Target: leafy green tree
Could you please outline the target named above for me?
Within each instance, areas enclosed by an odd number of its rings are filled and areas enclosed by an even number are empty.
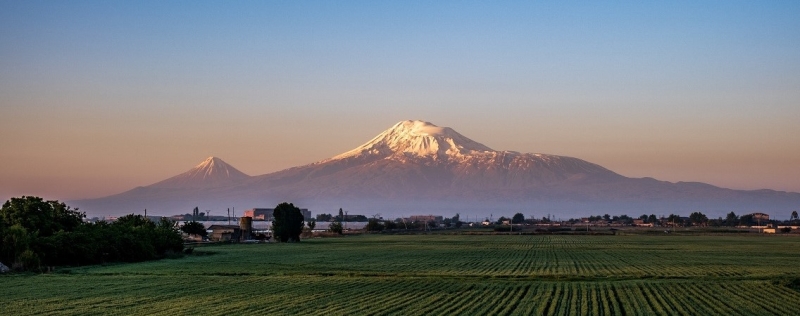
[[[307,223],[308,228],[313,231],[316,226],[316,221],[314,220],[309,220]]]
[[[512,223],[515,224],[519,224],[524,222],[525,218],[523,214],[521,213],[517,213],[513,216],[512,221]]]
[[[798,217],[798,212],[796,210],[791,213],[790,221],[791,220],[796,220],[800,219]]]
[[[20,198],[12,198],[4,203],[0,212],[0,220],[5,226],[9,227],[18,224],[30,232],[37,232],[38,236],[49,236],[60,230],[70,231],[73,230],[83,223],[84,213],[74,210],[62,203],[54,200],[46,201],[39,197],[28,196],[24,196]]]
[[[666,219],[668,224],[671,225],[679,226],[683,224],[683,221],[679,215],[674,214],[670,214]]]
[[[367,231],[376,232],[384,230],[385,227],[383,223],[377,219],[369,219],[366,229]]]
[[[658,219],[655,214],[652,214],[647,217],[647,221],[645,222],[650,223],[656,224],[658,223]]]
[[[752,214],[747,214],[739,217],[739,225],[744,226],[752,226],[756,224],[756,222],[754,219]]]
[[[328,222],[332,221],[333,217],[331,214],[317,214],[316,219],[316,221],[327,222]]]
[[[496,222],[497,225],[502,225],[504,221],[509,221],[510,219],[503,216],[501,216]]]
[[[689,219],[693,225],[698,226],[705,226],[708,221],[708,219],[706,215],[700,212],[694,212],[690,214]]]
[[[174,222],[163,220],[156,224],[140,215],[127,215],[110,224],[105,222],[85,223],[81,220],[86,216],[57,201],[46,201],[37,197],[10,198],[0,210],[0,261],[11,263],[16,269],[35,270],[40,266],[79,265],[121,261],[130,262],[161,258],[172,252],[180,252],[183,248],[182,238],[174,226]]]
[[[304,225],[304,218],[299,208],[290,203],[285,202],[276,206],[273,212],[273,220],[272,225],[273,235],[278,241],[287,242],[299,242]]]
[[[179,229],[182,231],[187,234],[194,235],[202,236],[204,237],[208,235],[206,228],[202,223],[195,221],[191,221],[189,222],[185,222],[183,226]]]
[[[733,212],[731,212],[727,214],[725,219],[724,221],[726,226],[735,226],[739,224],[739,217]]]
[[[328,231],[339,234],[343,234],[343,228],[341,222],[336,221],[330,223]]]

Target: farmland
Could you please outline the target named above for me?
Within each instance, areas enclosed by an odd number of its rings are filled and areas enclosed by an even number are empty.
[[[743,315],[796,314],[800,307],[800,291],[787,284],[800,278],[800,238],[784,236],[573,236],[545,235],[498,236],[432,235],[365,235],[342,238],[310,239],[298,244],[244,244],[195,248],[195,254],[182,258],[140,263],[60,269],[54,274],[0,276],[0,315],[65,314],[228,314],[304,314],[335,315],[358,314],[490,314],[494,315],[569,314],[649,315],[654,314],[712,314]]]

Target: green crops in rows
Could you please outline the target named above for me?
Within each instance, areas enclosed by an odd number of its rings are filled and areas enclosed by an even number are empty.
[[[800,307],[800,292],[787,284],[800,277],[800,238],[780,236],[498,236],[415,235],[411,236],[367,236],[306,240],[299,244],[248,244],[196,248],[196,254],[182,258],[141,263],[61,269],[54,274],[0,276],[0,315],[59,314],[182,314],[357,315],[368,314],[391,315],[543,315],[675,315],[745,315],[796,314]]]

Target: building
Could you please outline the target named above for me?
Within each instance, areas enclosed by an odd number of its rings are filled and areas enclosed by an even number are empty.
[[[770,220],[770,218],[769,214],[758,212],[750,214],[747,215],[753,216],[752,217],[753,221],[759,222],[758,221],[766,222]]]
[[[311,212],[307,209],[302,208],[300,209],[301,213],[306,221],[307,221],[312,219]]]
[[[241,239],[242,233],[240,226],[236,225],[213,225],[208,228],[211,232],[210,239],[214,241],[238,241]]]
[[[409,220],[413,222],[430,222],[432,221],[436,223],[441,223],[443,220],[443,216],[427,215],[413,215],[411,216],[410,216]]]
[[[274,210],[273,208],[255,208],[244,211],[243,217],[250,217],[256,221],[272,221],[273,214]],[[305,219],[307,220],[311,219],[311,212],[307,209],[301,209],[300,210]]]
[[[273,216],[274,208],[255,208],[244,211],[243,217],[250,217],[254,220],[259,221],[271,221]]]

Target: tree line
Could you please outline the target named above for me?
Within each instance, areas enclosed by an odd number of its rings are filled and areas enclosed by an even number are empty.
[[[135,262],[162,258],[174,253],[181,253],[183,249],[183,239],[173,220],[164,219],[154,222],[140,215],[127,215],[119,218],[112,223],[102,222],[90,223],[84,221],[85,214],[56,200],[46,201],[39,197],[24,196],[6,201],[0,209],[0,261],[15,270],[40,271],[52,266],[73,266],[114,262]]]

